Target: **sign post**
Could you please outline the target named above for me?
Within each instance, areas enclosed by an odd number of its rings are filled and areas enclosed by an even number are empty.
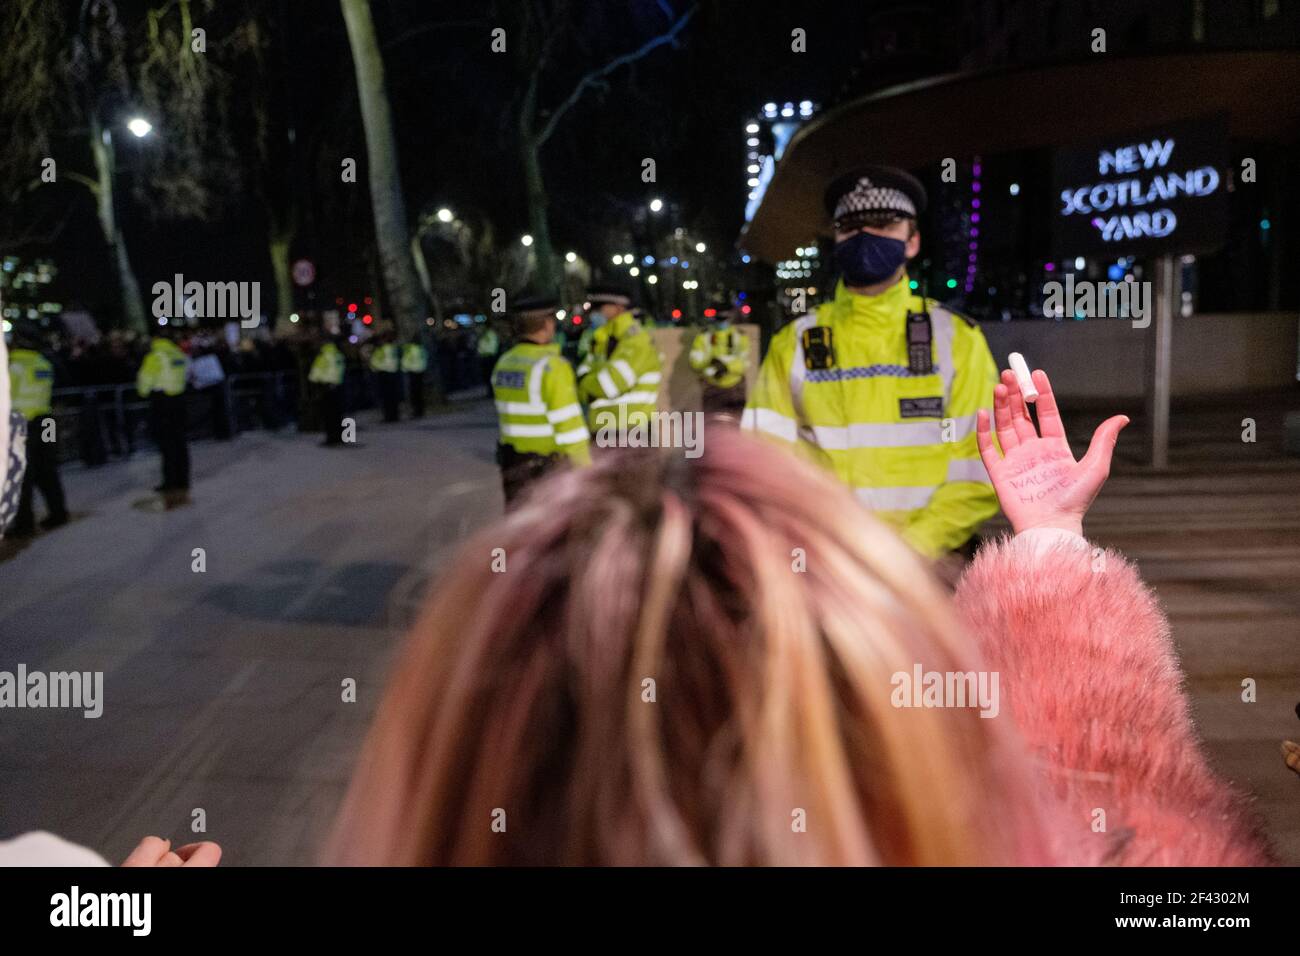
[[[1162,470],[1168,467],[1168,448],[1169,444],[1173,313],[1179,293],[1174,255],[1165,254],[1155,261],[1154,319],[1150,342],[1150,371],[1148,387],[1148,412],[1150,423],[1151,455],[1150,463],[1153,468]]]

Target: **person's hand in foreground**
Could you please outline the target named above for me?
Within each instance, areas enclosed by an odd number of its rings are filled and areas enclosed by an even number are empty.
[[[218,865],[222,854],[220,846],[213,842],[201,842],[188,844],[173,850],[170,841],[148,835],[142,840],[121,865],[127,867],[214,867]]]
[[[1037,369],[1031,374],[1038,391],[1038,419],[1041,436],[1031,419],[1014,373],[1006,369],[994,392],[994,417],[1002,455],[992,441],[988,411],[980,409],[977,420],[977,444],[1003,510],[1017,534],[1035,528],[1055,528],[1082,535],[1082,518],[1108,476],[1113,449],[1121,429],[1130,422],[1126,415],[1110,417],[1096,429],[1087,453],[1079,462],[1073,458],[1046,372]]]

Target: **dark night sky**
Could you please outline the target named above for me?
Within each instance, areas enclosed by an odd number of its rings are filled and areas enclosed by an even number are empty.
[[[665,46],[611,76],[607,88],[589,95],[567,115],[542,155],[552,199],[551,220],[556,247],[594,256],[604,251],[593,237],[591,223],[613,225],[653,194],[679,203],[680,224],[696,230],[718,248],[735,242],[744,205],[743,124],[766,100],[824,100],[857,56],[867,4],[773,4],[720,0],[702,4],[674,47]],[[528,228],[515,140],[504,108],[518,92],[519,80],[508,58],[489,52],[489,4],[412,0],[374,0],[373,11],[385,58],[409,215],[440,204],[490,217],[502,236],[517,236]],[[326,128],[312,189],[321,206],[303,227],[294,254],[314,257],[320,266],[321,286],[345,294],[361,292],[373,243],[364,172],[365,149],[351,59],[341,13],[333,0],[272,0],[292,27],[271,55],[284,57],[293,74],[283,91],[301,129]],[[199,279],[234,275],[259,278],[270,289],[263,210],[242,184],[232,183],[227,205],[209,222],[166,221],[150,216],[148,190],[130,189],[133,151],[149,148],[122,136],[120,193],[124,226],[146,298],[152,282],[178,271]],[[564,41],[543,94],[544,106],[556,105],[586,70],[635,48],[669,23],[656,0],[582,4],[581,27]],[[88,199],[64,203],[72,215],[54,251],[65,295],[89,292],[91,305],[110,304],[115,286]],[[338,182],[338,160],[344,155],[362,160],[359,184]],[[808,29],[810,53],[791,53],[790,32],[795,25]],[[641,159],[656,158],[658,184],[640,182]],[[675,13],[687,10],[686,0],[672,0]]]

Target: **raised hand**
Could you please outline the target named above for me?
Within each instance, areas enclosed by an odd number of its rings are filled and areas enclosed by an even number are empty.
[[[1030,416],[1014,373],[1006,369],[994,393],[994,415],[1002,456],[993,443],[988,412],[980,409],[977,420],[977,444],[1003,510],[1017,533],[1033,528],[1057,528],[1082,534],[1082,519],[1109,474],[1112,452],[1120,431],[1130,422],[1125,415],[1110,417],[1097,428],[1085,457],[1076,461],[1070,449],[1047,374],[1037,369],[1031,375],[1040,395],[1037,400],[1040,435]]]

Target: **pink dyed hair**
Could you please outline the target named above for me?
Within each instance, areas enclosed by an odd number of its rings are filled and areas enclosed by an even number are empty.
[[[923,561],[827,474],[725,428],[712,430],[703,457],[689,461],[677,449],[609,453],[590,468],[562,474],[537,488],[518,510],[465,545],[448,567],[398,659],[325,858],[342,864],[1036,864],[1050,862],[1026,761],[1007,717],[983,720],[974,709],[902,709],[891,705],[891,675],[912,670],[969,671],[980,667],[945,592]],[[504,549],[506,570],[491,569],[496,548]]]

